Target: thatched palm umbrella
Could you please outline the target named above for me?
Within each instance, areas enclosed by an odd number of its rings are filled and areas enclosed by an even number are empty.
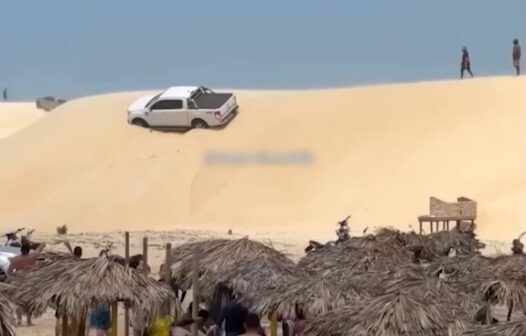
[[[298,267],[305,272],[318,275],[322,274],[328,276],[334,272],[339,272],[343,269],[347,272],[385,271],[393,268],[393,266],[409,263],[411,260],[411,253],[406,249],[394,246],[384,245],[378,242],[371,244],[362,244],[363,247],[357,247],[355,242],[351,240],[331,248],[327,248],[307,254],[298,263]]]
[[[493,336],[497,335],[502,336],[522,336],[526,335],[526,320],[520,320],[520,321],[504,323],[488,326],[482,326],[468,330],[457,335],[459,336]]]
[[[15,316],[12,305],[7,298],[0,294],[0,336],[15,336],[15,320],[16,322]]]
[[[426,300],[414,294],[400,291],[369,299],[355,304],[334,310],[308,322],[306,328],[306,334],[313,336],[329,335],[334,336],[416,336],[427,335],[432,336],[445,335],[455,324],[457,320],[464,321],[468,317],[451,312],[446,304]]]
[[[222,239],[205,241],[197,243],[186,244],[173,249],[173,259],[175,261],[171,268],[172,272],[172,276],[182,289],[186,290],[191,287],[192,270],[192,257],[195,251],[200,255],[199,270],[200,276],[207,274],[206,280],[213,283],[200,285],[209,286],[220,283],[220,279],[213,276],[225,273],[233,269],[237,265],[264,257],[277,263],[281,264],[285,267],[294,267],[295,263],[284,254],[263,243],[251,240],[246,237],[238,240],[228,240]]]
[[[423,299],[433,302],[439,302],[448,305],[452,312],[467,312],[473,317],[484,303],[484,302],[457,289],[455,282],[442,278],[437,274],[428,274],[425,269],[410,265],[407,265],[404,272],[399,270],[397,276],[382,275],[377,278],[383,279],[378,282],[382,290],[386,293],[405,291],[418,296]]]
[[[98,258],[79,260],[59,260],[43,264],[29,271],[23,272],[13,277],[9,283],[17,289],[10,292],[14,302],[20,302],[35,315],[41,315],[49,305],[55,307],[60,314],[72,317],[78,321],[82,320],[90,308],[96,305],[111,305],[121,301],[125,301],[148,320],[160,314],[162,310],[170,310],[175,314],[181,313],[181,308],[172,290],[163,284],[152,279],[139,272],[121,265],[105,255]]]
[[[263,293],[273,291],[285,282],[291,282],[300,275],[294,265],[288,262],[283,263],[280,259],[275,259],[265,254],[260,256],[256,256],[252,259],[235,265],[229,270],[219,273],[206,272],[202,277],[204,286],[201,291],[209,294],[214,293],[218,285],[229,289],[235,296],[240,298],[246,303],[250,305]],[[210,277],[214,279],[207,279]]]
[[[319,277],[308,277],[306,276],[297,278],[290,282],[285,282],[276,289],[270,292],[262,292],[257,302],[252,309],[262,315],[272,312],[276,312],[285,318],[296,319],[298,313],[297,309],[300,308],[305,317],[314,317],[327,312],[333,309],[338,308],[367,297],[367,293],[360,289],[349,283],[343,283],[333,278]]]
[[[498,270],[490,279],[483,279],[481,290],[485,300],[493,304],[500,304],[508,306],[508,312],[507,321],[509,321],[513,312],[526,312],[526,275],[523,270],[510,267]]]
[[[448,256],[452,252],[458,256],[466,256],[481,255],[481,249],[485,248],[485,244],[481,242],[473,232],[459,232],[455,230],[450,231],[444,231],[432,233],[428,235],[422,236],[424,238],[423,242],[425,247],[425,255],[429,260],[433,260],[437,258]]]
[[[425,270],[430,274],[436,274],[444,272],[444,275],[453,280],[462,280],[466,277],[483,276],[492,272],[491,267],[493,261],[492,259],[481,255],[476,254],[474,255],[459,255],[452,257],[443,257],[435,259],[432,263],[431,262]]]

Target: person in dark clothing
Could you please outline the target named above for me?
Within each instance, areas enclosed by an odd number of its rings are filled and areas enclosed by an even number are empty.
[[[513,44],[512,57],[513,65],[516,71],[516,75],[519,76],[520,74],[520,64],[521,52],[521,48],[519,44],[518,39],[514,39]]]
[[[8,97],[7,96],[8,88],[5,88],[3,91],[3,97],[4,101],[7,101]]]
[[[134,268],[132,269],[137,269],[143,260],[143,258],[142,254],[136,254],[138,255],[134,255],[129,258],[129,264],[128,262],[129,267]]]
[[[464,78],[464,71],[467,71],[473,79],[473,74],[471,68],[469,53],[468,52],[467,47],[463,47],[462,50],[461,69],[461,79]]]
[[[186,291],[182,290],[174,279],[170,279],[170,286],[172,290],[180,301],[181,302],[183,302],[186,296]],[[159,274],[159,281],[164,282],[164,264],[161,264]]]
[[[225,325],[224,329],[227,336],[236,336],[241,335],[245,332],[244,325],[246,317],[248,313],[247,309],[241,304],[235,300],[231,300],[222,308],[219,319],[218,324],[220,327],[224,321]]]
[[[244,336],[266,336],[265,332],[260,323],[260,320],[258,315],[253,313],[248,313],[246,316],[244,324],[246,331],[243,335]]]
[[[83,251],[82,248],[83,247],[77,246],[73,249],[73,254],[76,258],[81,259]]]

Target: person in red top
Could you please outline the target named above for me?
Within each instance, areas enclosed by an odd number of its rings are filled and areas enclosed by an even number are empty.
[[[469,55],[467,48],[468,47],[463,47],[462,50],[461,70],[461,80],[464,76],[464,71],[467,71],[471,76],[473,79],[473,74],[471,68],[470,60]]]

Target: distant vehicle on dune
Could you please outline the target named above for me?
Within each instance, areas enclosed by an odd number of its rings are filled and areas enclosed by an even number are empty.
[[[36,101],[36,105],[37,109],[42,109],[48,112],[52,110],[58,106],[66,102],[66,100],[57,98],[50,96],[45,96],[47,97],[42,97],[37,99]]]
[[[233,93],[216,93],[209,89],[201,86],[197,87],[193,86],[179,86],[169,88],[160,93],[147,95],[140,98],[130,105],[128,109],[128,122],[134,125],[161,129],[180,128],[205,128],[222,126],[229,122],[235,115],[238,110],[238,106],[236,98]]]

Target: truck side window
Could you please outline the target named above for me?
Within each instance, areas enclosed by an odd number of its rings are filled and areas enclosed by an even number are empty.
[[[182,100],[164,100],[156,102],[151,109],[154,110],[167,110],[182,109],[183,105]]]

